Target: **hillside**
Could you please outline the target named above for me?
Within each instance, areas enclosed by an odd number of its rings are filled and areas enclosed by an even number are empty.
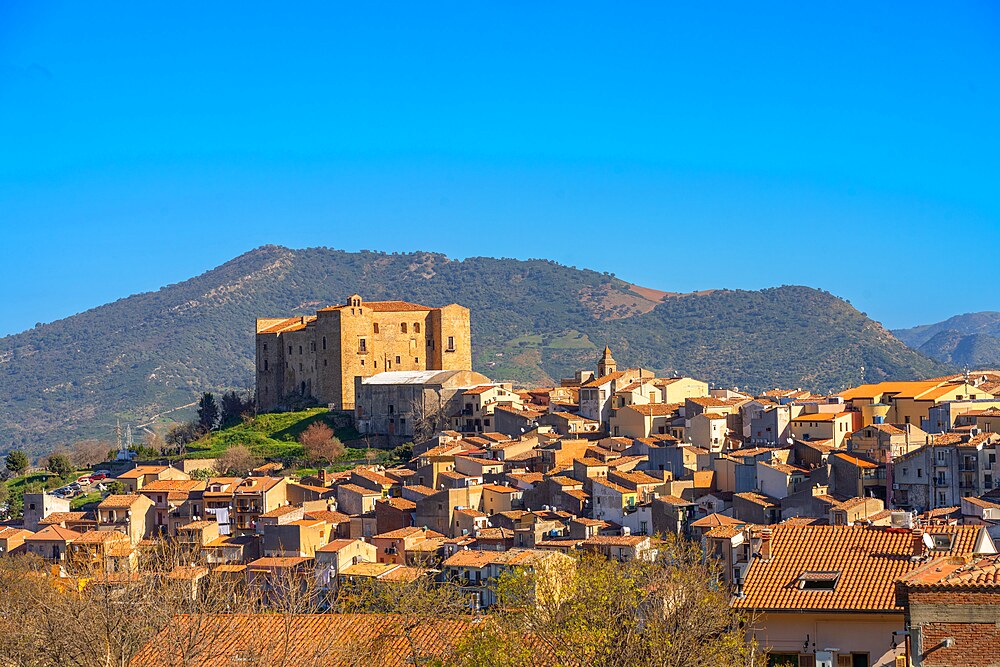
[[[595,364],[598,347],[610,343],[620,364],[640,364],[658,371],[689,373],[723,385],[744,387],[801,386],[824,391],[857,382],[862,364],[868,379],[903,378],[940,374],[944,367],[909,349],[879,325],[829,293],[802,287],[782,287],[757,292],[721,290],[682,295],[635,287],[610,275],[563,266],[550,261],[474,258],[458,261],[433,253],[392,254],[264,246],[194,278],[150,293],[139,294],[0,340],[0,451],[16,445],[33,452],[86,437],[107,437],[116,419],[143,424],[166,410],[191,403],[201,390],[252,387],[254,317],[306,314],[356,292],[368,299],[403,299],[436,306],[456,301],[472,309],[474,367],[494,378],[523,383],[549,383]]]
[[[938,323],[893,331],[898,338],[911,347],[932,358],[944,363],[973,368],[994,367],[1000,365],[1000,312],[981,312],[959,315]]]

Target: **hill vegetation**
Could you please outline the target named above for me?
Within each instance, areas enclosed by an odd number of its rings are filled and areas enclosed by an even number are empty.
[[[1000,368],[1000,312],[980,312],[955,316],[942,322],[893,331],[903,342],[922,353],[936,360],[957,366],[975,369]]]
[[[17,447],[36,454],[85,438],[109,438],[116,420],[139,425],[153,425],[176,416],[166,411],[193,404],[202,391],[245,390],[253,385],[254,318],[307,314],[356,292],[368,300],[403,299],[435,306],[458,302],[472,309],[474,367],[492,377],[519,383],[552,383],[580,368],[593,368],[599,347],[610,344],[620,365],[641,365],[662,372],[691,374],[728,387],[769,388],[778,385],[827,390],[859,382],[859,366],[865,365],[867,379],[905,379],[943,373],[944,367],[907,348],[887,331],[842,300],[822,291],[801,287],[781,287],[758,292],[722,290],[679,295],[638,288],[611,275],[560,265],[552,261],[474,258],[458,261],[433,253],[387,254],[367,251],[351,253],[325,248],[297,250],[265,245],[204,274],[151,293],[139,294],[0,340],[0,452]]]

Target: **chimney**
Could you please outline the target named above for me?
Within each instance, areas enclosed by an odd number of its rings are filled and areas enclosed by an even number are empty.
[[[770,528],[766,528],[761,531],[760,538],[759,556],[766,561],[770,561],[770,546],[772,534],[772,530]]]
[[[923,539],[924,531],[920,528],[915,528],[911,531],[912,545],[912,557],[919,558],[924,556],[925,548]]]

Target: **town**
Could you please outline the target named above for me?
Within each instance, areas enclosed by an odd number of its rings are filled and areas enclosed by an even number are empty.
[[[471,312],[458,304],[431,307],[402,301],[369,301],[357,293],[312,315],[257,319],[255,415],[280,414],[308,408],[324,442],[345,427],[368,458],[343,467],[326,463],[306,471],[277,455],[220,465],[218,457],[143,457],[126,447],[50,492],[26,492],[0,528],[1,582],[24,577],[62,597],[100,590],[125,607],[163,585],[181,591],[182,604],[149,637],[139,633],[117,663],[141,666],[184,664],[446,664],[480,619],[500,618],[519,575],[531,577],[531,595],[520,607],[567,605],[573,578],[600,568],[697,567],[735,624],[712,636],[738,635],[749,663],[783,667],[864,667],[989,664],[997,659],[1000,594],[1000,478],[1000,371],[972,370],[936,378],[862,384],[829,396],[791,387],[752,392],[714,387],[707,378],[671,377],[620,362],[610,347],[558,386],[520,387],[473,371]],[[520,654],[508,645],[510,664],[575,664],[534,625]],[[255,641],[282,636],[284,660],[250,658]],[[194,625],[212,651],[193,661],[191,650]],[[440,618],[425,610],[413,624],[400,620],[427,602],[439,606]],[[409,613],[383,602],[409,594]],[[18,633],[8,613],[0,623],[7,638]],[[420,657],[409,632],[419,624]],[[365,597],[380,597],[380,604],[356,605]],[[228,446],[254,449],[236,436]],[[327,641],[322,655],[304,652]]]

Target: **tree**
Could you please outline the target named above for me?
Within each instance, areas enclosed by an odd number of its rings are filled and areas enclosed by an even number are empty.
[[[98,464],[106,460],[108,452],[114,448],[112,443],[105,441],[92,439],[79,441],[73,444],[69,455],[74,464],[78,468],[89,468]]]
[[[166,444],[175,448],[180,452],[188,444],[198,439],[203,433],[200,424],[194,421],[176,424],[169,429],[165,437]]]
[[[210,431],[215,428],[218,423],[220,414],[218,404],[214,396],[211,392],[204,393],[199,401],[198,410],[198,424],[206,431]]]
[[[7,469],[15,475],[20,475],[27,469],[30,463],[26,454],[22,451],[18,450],[13,450],[7,456],[5,462]]]
[[[341,441],[335,437],[334,432],[327,424],[317,421],[309,425],[300,435],[298,439],[303,446],[306,457],[310,462],[322,462],[331,463],[342,456],[346,450]]]
[[[221,422],[224,426],[238,423],[244,414],[252,410],[253,404],[253,399],[249,396],[244,400],[236,391],[231,391],[223,394],[221,401]]]
[[[10,495],[9,490],[5,482],[0,481],[0,505],[4,505],[8,503],[9,497]]]
[[[543,570],[522,568],[501,577],[496,587],[499,605],[465,647],[465,663],[495,667],[527,663],[532,656],[545,655],[554,663],[571,667],[597,664],[678,667],[742,667],[752,663],[756,647],[746,641],[742,616],[730,609],[728,591],[720,584],[714,562],[702,562],[699,548],[681,538],[670,537],[665,541],[656,562],[637,560],[621,563],[591,554],[580,557],[569,585],[554,589]],[[559,590],[559,594],[538,594],[545,590]]]
[[[70,476],[74,472],[75,467],[67,454],[53,454],[48,457],[46,465],[46,469],[62,478]]]
[[[226,450],[216,461],[216,469],[220,474],[227,475],[244,475],[261,464],[260,459],[253,454],[250,449],[242,445],[235,445]]]

